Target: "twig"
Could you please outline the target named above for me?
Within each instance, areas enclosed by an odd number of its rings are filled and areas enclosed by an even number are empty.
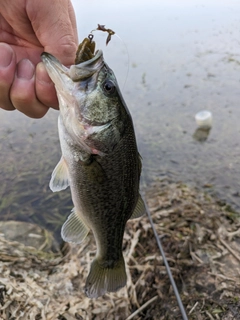
[[[219,240],[226,249],[240,262],[240,258],[235,252],[223,239],[219,238]]]
[[[213,316],[212,316],[207,310],[206,313],[210,319],[210,320],[214,320]]]
[[[159,297],[157,296],[155,296],[149,300],[145,303],[138,309],[127,318],[126,320],[130,320],[132,319],[143,310],[149,305],[153,302]]]
[[[195,253],[191,251],[190,254],[193,260],[195,259],[196,260],[201,264],[203,264],[203,262]]]
[[[197,306],[198,304],[198,303],[197,301],[190,311],[189,314],[190,315],[194,310]]]
[[[221,274],[217,274],[212,272],[208,272],[208,274],[216,277],[219,277],[225,280],[232,281],[236,282],[236,279],[230,278],[225,276]]]

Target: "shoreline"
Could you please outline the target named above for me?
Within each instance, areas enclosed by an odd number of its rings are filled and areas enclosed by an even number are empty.
[[[147,216],[128,222],[124,236],[123,251],[126,264],[128,279],[127,286],[116,293],[108,294],[98,299],[90,300],[84,294],[83,289],[89,268],[95,252],[95,246],[92,236],[88,237],[82,245],[66,245],[65,254],[57,253],[46,254],[41,251],[14,241],[8,241],[0,236],[0,319],[44,319],[48,320],[99,319],[181,319],[180,313]],[[240,252],[239,246],[240,238],[240,218],[238,214],[226,207],[220,205],[216,199],[194,188],[178,183],[171,183],[164,181],[159,181],[150,187],[146,194],[146,199],[165,252],[189,319],[240,319],[240,284],[239,280]],[[131,318],[135,311],[137,316]]]

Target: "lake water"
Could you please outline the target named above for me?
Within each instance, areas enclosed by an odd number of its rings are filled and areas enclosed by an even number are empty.
[[[92,0],[87,2],[74,0],[73,4],[76,12],[80,42],[98,23],[114,30],[122,40],[114,36],[106,48],[105,43],[107,33],[93,32],[98,48],[103,48],[105,59],[117,76],[125,99],[133,117],[140,152],[143,159],[142,185],[145,189],[153,180],[165,178],[191,184],[215,194],[239,210],[240,206],[240,31],[240,1],[100,1]],[[15,219],[34,222],[59,232],[59,226],[70,212],[72,205],[68,190],[54,195],[48,187],[51,172],[60,158],[60,152],[57,130],[57,111],[50,111],[43,119],[37,120],[30,119],[17,112],[8,112],[0,110],[1,125],[0,130],[1,147],[0,158],[0,173],[1,177],[0,194],[0,219]],[[197,112],[204,109],[211,111],[213,115],[213,126],[206,141],[198,141],[195,137],[196,124],[194,117]]]

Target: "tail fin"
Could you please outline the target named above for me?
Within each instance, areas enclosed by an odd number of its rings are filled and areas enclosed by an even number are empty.
[[[125,286],[127,278],[126,276],[125,265],[123,257],[121,257],[120,260],[114,263],[114,267],[106,267],[102,265],[97,258],[92,262],[91,268],[88,276],[86,281],[85,290],[86,295],[90,298],[96,298],[103,295],[107,292],[114,292]]]

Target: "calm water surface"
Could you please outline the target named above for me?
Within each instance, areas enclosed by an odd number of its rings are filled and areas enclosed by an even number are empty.
[[[80,42],[99,22],[116,31],[123,41],[116,37],[105,47],[106,33],[94,32],[98,47],[104,50],[105,59],[117,76],[125,99],[133,117],[140,151],[143,158],[143,188],[157,178],[166,178],[192,184],[216,194],[239,210],[240,206],[240,48],[240,5],[238,1],[102,1],[91,0],[87,2],[76,0],[72,1],[76,11]],[[42,120],[32,120],[17,112],[8,112],[0,110],[1,125],[0,130],[0,173],[1,177],[0,194],[0,219],[16,219],[34,222],[59,232],[59,226],[70,212],[72,205],[68,190],[54,195],[48,187],[51,172],[60,157],[60,153],[57,130],[57,112],[52,110]],[[206,141],[200,142],[193,138],[196,128],[194,114],[203,109],[209,109],[213,115],[213,126]]]

